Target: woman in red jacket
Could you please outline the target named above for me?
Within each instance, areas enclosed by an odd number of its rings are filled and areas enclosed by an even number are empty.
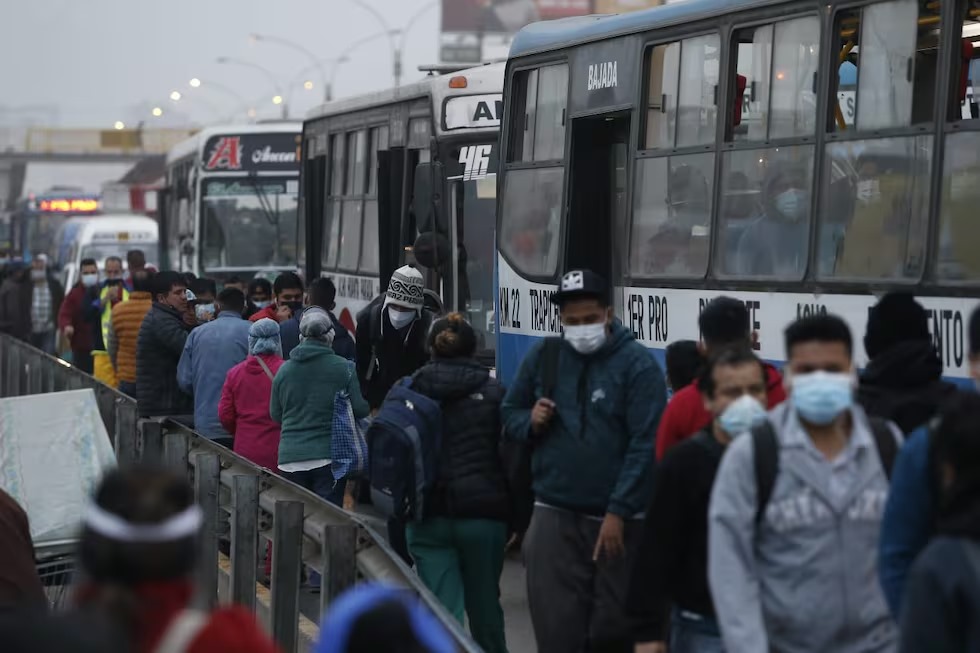
[[[249,358],[230,369],[227,374],[218,408],[219,418],[225,430],[234,437],[233,451],[260,466],[277,471],[280,426],[270,418],[270,401],[273,379],[283,363],[279,324],[271,319],[263,318],[251,325],[249,333]]]
[[[178,650],[184,653],[276,653],[276,647],[260,629],[249,612],[239,607],[223,607],[209,613],[190,607],[194,586],[192,579],[199,547],[198,538],[202,518],[191,488],[186,481],[169,472],[152,468],[132,467],[107,474],[96,493],[95,500],[85,515],[79,554],[80,563],[89,582],[78,590],[79,607],[111,618],[130,642],[133,653],[152,653],[159,650]]]

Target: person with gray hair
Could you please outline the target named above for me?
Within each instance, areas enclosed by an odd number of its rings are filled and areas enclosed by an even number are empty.
[[[232,367],[225,378],[218,409],[219,418],[224,428],[233,438],[233,451],[256,464],[271,470],[277,469],[280,434],[279,424],[273,421],[270,412],[270,404],[273,380],[283,364],[279,325],[275,320],[264,318],[250,325],[248,336],[248,359]]]
[[[300,321],[300,343],[293,350],[273,381],[270,408],[271,418],[282,426],[278,455],[278,468],[284,477],[337,505],[342,507],[345,484],[344,470],[331,464],[332,427],[335,394],[342,391],[348,393],[355,418],[368,417],[369,406],[362,396],[353,364],[335,353],[332,347],[335,334],[333,323],[328,314],[321,310],[307,310]]]

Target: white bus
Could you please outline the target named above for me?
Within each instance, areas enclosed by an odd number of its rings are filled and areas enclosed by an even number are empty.
[[[160,213],[165,257],[164,266],[221,280],[232,275],[250,276],[258,271],[297,270],[302,234],[298,227],[298,210],[301,128],[300,123],[261,123],[206,128],[173,148],[167,157],[165,207]]]
[[[496,174],[500,111],[502,106],[503,64],[492,64],[428,77],[416,83],[359,97],[330,102],[310,112],[304,124],[304,192],[307,278],[332,276],[338,288],[337,316],[352,331],[359,312],[386,287],[391,272],[407,262],[417,262],[426,274],[428,288],[440,294],[446,309],[464,312],[481,335],[481,352],[490,360],[495,349],[493,306],[494,227],[496,204]]]

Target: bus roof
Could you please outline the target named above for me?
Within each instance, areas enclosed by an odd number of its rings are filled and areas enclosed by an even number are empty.
[[[504,63],[494,63],[460,70],[452,74],[428,76],[417,82],[370,93],[324,103],[310,110],[305,117],[307,121],[350,113],[378,106],[382,106],[414,99],[432,97],[433,107],[441,107],[445,98],[456,96],[502,93],[503,89]],[[467,77],[467,88],[449,88],[450,79],[460,76]],[[441,121],[437,120],[437,128],[441,128]]]
[[[144,215],[132,214],[115,214],[94,217],[86,219],[83,224],[79,227],[75,237],[80,241],[90,240],[95,233],[112,232],[127,232],[137,231],[158,234],[158,225],[157,221]]]
[[[272,121],[252,124],[234,124],[205,127],[191,137],[177,144],[168,152],[166,160],[167,165],[190,156],[197,155],[209,138],[218,135],[228,135],[262,133],[293,133],[300,134],[302,130],[302,123],[293,121]]]
[[[700,20],[735,11],[778,4],[786,0],[686,0],[643,10],[622,14],[611,14],[582,16],[534,23],[523,28],[513,38],[510,51],[510,58],[514,58],[645,31],[655,28]]]

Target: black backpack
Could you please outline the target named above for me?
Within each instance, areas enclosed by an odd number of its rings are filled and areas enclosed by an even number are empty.
[[[768,419],[751,429],[750,433],[753,441],[755,476],[757,492],[757,505],[755,519],[757,525],[761,522],[772,494],[778,473],[779,459],[779,442],[771,422]],[[898,452],[898,445],[888,421],[877,417],[869,417],[872,434],[886,477],[890,482],[893,465]]]

